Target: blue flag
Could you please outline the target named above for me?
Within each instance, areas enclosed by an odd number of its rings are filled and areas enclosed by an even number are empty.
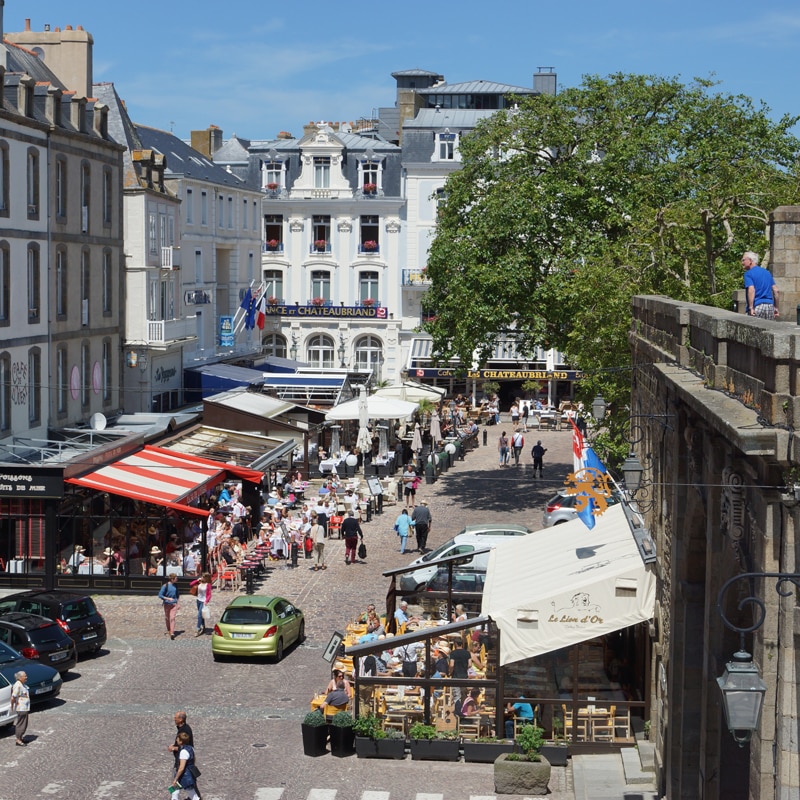
[[[245,328],[248,330],[252,330],[255,326],[256,307],[257,303],[255,299],[251,297],[250,302],[245,314]]]
[[[595,501],[586,493],[582,493],[587,497],[588,501],[585,508],[577,513],[577,515],[590,531],[596,525],[594,512],[595,508]],[[590,446],[586,451],[584,468],[590,468],[595,469],[601,473],[605,474],[607,469]]]
[[[249,309],[252,299],[252,293],[250,287],[248,287],[244,296],[240,304],[240,308],[246,311]]]

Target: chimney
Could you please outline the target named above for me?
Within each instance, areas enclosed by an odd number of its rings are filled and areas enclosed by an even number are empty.
[[[86,97],[81,97],[73,96],[71,100],[70,115],[70,119],[73,126],[78,132],[86,133]]]
[[[61,106],[62,90],[51,85],[48,87],[45,104],[45,116],[50,124],[57,127],[61,125]]]
[[[557,76],[552,67],[538,67],[538,71],[533,76],[533,88],[539,94],[546,94],[555,96],[557,92]]]
[[[108,139],[108,118],[109,108],[106,104],[99,102],[95,102],[93,109],[93,129],[96,135],[104,139]]]
[[[26,18],[25,21],[24,31],[29,32],[31,31],[31,23],[30,18]]]
[[[191,147],[204,155],[209,159],[213,159],[213,154],[222,146],[223,140],[222,141],[223,134],[222,129],[217,126],[212,124],[206,130],[196,130],[190,132],[190,141]]]
[[[35,80],[26,74],[20,75],[17,93],[17,111],[22,115],[28,117],[33,116],[33,104]]]

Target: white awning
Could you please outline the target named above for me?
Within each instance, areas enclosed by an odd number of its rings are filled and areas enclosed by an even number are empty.
[[[418,407],[418,403],[409,402],[394,398],[388,398],[375,395],[370,395],[367,399],[369,419],[404,419],[414,413]],[[326,421],[359,420],[359,399],[354,399],[333,407],[326,415]]]
[[[589,640],[652,618],[654,611],[656,580],[654,571],[644,566],[620,504],[612,507],[596,519],[596,526],[591,531],[579,519],[508,541],[494,549],[490,555],[480,614],[493,618],[501,632],[500,664],[504,665]]]

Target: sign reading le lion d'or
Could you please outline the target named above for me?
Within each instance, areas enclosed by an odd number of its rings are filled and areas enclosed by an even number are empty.
[[[0,496],[4,497],[29,498],[61,498],[63,494],[63,474],[60,469],[56,470],[31,467],[18,468],[8,465],[4,467],[0,466]]]

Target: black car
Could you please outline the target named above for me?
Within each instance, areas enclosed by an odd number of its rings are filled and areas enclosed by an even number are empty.
[[[415,594],[405,598],[410,602],[417,603],[422,606],[424,612],[440,619],[449,620],[450,615],[447,604],[449,579],[448,568],[440,566],[434,576],[421,587]],[[451,597],[453,605],[462,604],[467,612],[476,612],[480,610],[486,574],[485,570],[475,570],[454,568],[452,576],[452,593]]]
[[[21,653],[24,657],[51,666],[63,674],[77,665],[77,650],[74,642],[57,623],[46,617],[25,612],[11,612],[0,616],[0,640]]]
[[[0,599],[0,615],[18,611],[41,615],[55,621],[70,637],[75,644],[78,655],[98,651],[106,641],[107,635],[105,622],[91,597],[73,592],[58,590],[31,590],[13,594]]]
[[[51,667],[25,658],[18,652],[0,641],[0,672],[9,683],[13,684],[16,679],[15,674],[20,671],[24,671],[28,676],[27,685],[29,690],[31,704],[33,705],[53,699],[60,693],[62,686],[62,679],[58,671]]]

